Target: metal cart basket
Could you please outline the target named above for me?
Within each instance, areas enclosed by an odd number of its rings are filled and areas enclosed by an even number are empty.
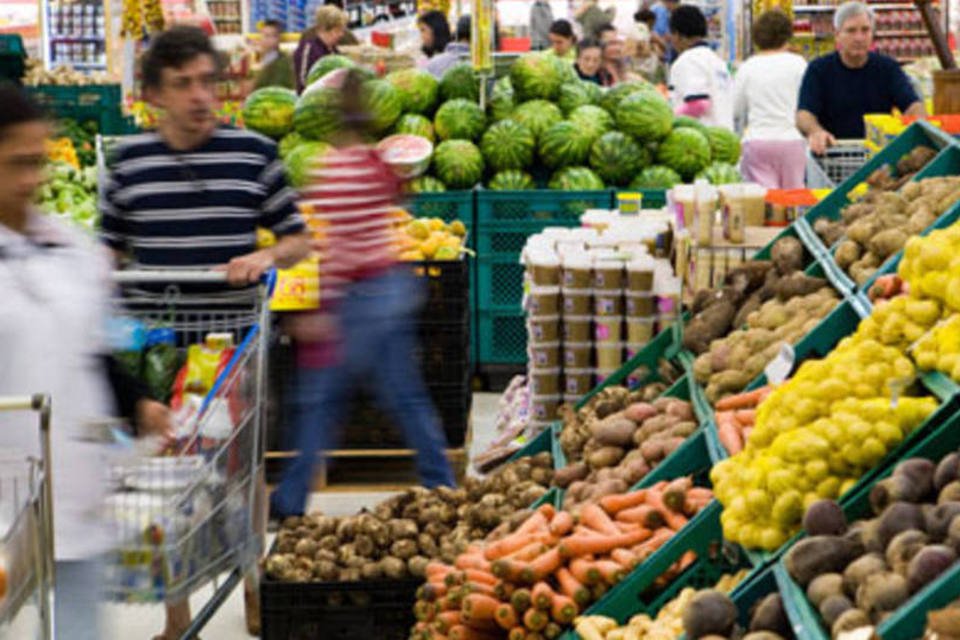
[[[0,638],[9,631],[22,638],[32,633],[33,637],[50,640],[53,636],[52,601],[54,577],[52,497],[48,463],[50,457],[50,398],[44,395],[0,398],[0,413],[34,411],[39,414],[40,438],[40,457],[5,450],[0,453],[0,551],[4,559],[2,570],[5,575],[5,589],[0,598]],[[37,623],[25,623],[17,618],[26,604],[32,600],[35,606]]]
[[[823,156],[817,156],[808,151],[806,174],[806,184],[809,189],[832,189],[847,180],[865,164],[869,156],[869,152],[864,140],[839,140],[836,145],[827,149]]]
[[[269,323],[268,301],[272,291],[273,273],[261,285],[247,289],[227,289],[224,274],[211,272],[148,271],[116,273],[123,313],[149,326],[174,331],[177,349],[204,342],[209,333],[229,334],[237,347],[192,415],[182,427],[172,456],[148,457],[131,453],[110,465],[112,489],[106,510],[116,537],[107,578],[107,594],[113,600],[131,603],[150,603],[181,600],[206,583],[213,581],[217,588],[183,637],[194,638],[255,563],[262,549],[265,526],[262,494],[264,401],[266,380],[265,353]]]

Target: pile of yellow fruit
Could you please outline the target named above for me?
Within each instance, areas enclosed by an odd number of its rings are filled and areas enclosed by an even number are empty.
[[[46,141],[46,154],[49,161],[54,162],[63,162],[70,165],[76,169],[80,168],[79,162],[76,150],[74,145],[70,138],[65,137]]]
[[[935,300],[943,304],[952,312],[960,312],[960,225],[955,224],[945,229],[936,230],[923,237],[912,237],[905,246],[903,258],[897,272],[909,288],[910,296]]]
[[[923,370],[938,370],[949,376],[956,381],[960,381],[960,315],[953,315],[935,327],[918,341],[912,350],[912,355],[919,368]]]
[[[406,211],[398,210],[396,217],[396,224],[401,261],[420,261],[429,260],[442,261],[457,260],[467,249],[462,244],[467,231],[464,223],[457,219],[448,224],[438,218],[412,218]]]

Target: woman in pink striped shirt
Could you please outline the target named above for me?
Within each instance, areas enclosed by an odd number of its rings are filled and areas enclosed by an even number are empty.
[[[310,489],[316,452],[333,448],[338,440],[337,428],[346,415],[346,409],[355,384],[368,381],[377,400],[400,427],[409,447],[417,449],[417,466],[425,487],[455,484],[445,452],[446,441],[414,355],[419,311],[424,299],[422,285],[409,268],[397,263],[397,250],[392,228],[392,216],[401,183],[367,141],[371,117],[360,101],[361,76],[353,71],[345,73],[341,90],[341,123],[335,150],[327,154],[312,174],[312,183],[304,192],[304,200],[326,224],[324,238],[315,246],[320,254],[321,306],[318,312],[297,318],[294,324],[299,368],[294,395],[294,427],[299,457],[287,467],[281,483],[271,498],[271,515],[276,517],[303,514]]]

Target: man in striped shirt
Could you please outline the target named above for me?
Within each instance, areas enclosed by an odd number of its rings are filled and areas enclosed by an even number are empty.
[[[218,54],[207,36],[198,28],[179,26],[157,36],[142,59],[143,90],[149,102],[164,112],[156,131],[131,137],[118,148],[101,200],[103,238],[121,260],[129,258],[135,269],[217,269],[226,271],[228,281],[235,287],[254,283],[271,267],[289,268],[309,253],[309,235],[296,208],[296,193],[289,187],[274,142],[252,132],[218,125],[215,115],[216,85],[220,71]],[[188,601],[168,603],[166,629],[155,640],[179,638],[192,621]],[[259,633],[259,611],[255,577],[247,581],[246,595],[248,631]],[[256,227],[267,227],[279,237],[276,246],[256,251]],[[212,293],[202,288],[205,297],[215,296],[229,304],[230,291]]]

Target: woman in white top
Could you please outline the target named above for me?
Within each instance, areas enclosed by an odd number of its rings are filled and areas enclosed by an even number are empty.
[[[776,9],[764,13],[755,21],[752,31],[753,39],[758,51],[741,66],[735,78],[734,110],[744,131],[741,170],[744,178],[771,189],[794,189],[803,187],[806,158],[805,143],[795,124],[799,88],[806,68],[806,62],[802,57],[787,50],[787,44],[792,36],[792,22],[784,12]]]

